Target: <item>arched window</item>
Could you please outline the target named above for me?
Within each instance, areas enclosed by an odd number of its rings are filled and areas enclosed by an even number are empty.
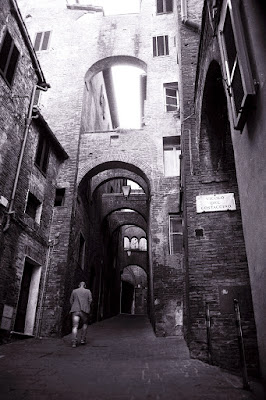
[[[135,250],[139,248],[139,244],[138,239],[137,237],[132,237],[131,240],[131,249],[135,249]]]
[[[128,237],[124,237],[124,249],[126,250],[130,249],[130,242]]]
[[[141,239],[140,237],[139,246],[139,250],[143,251],[147,251],[147,239],[143,237]]]

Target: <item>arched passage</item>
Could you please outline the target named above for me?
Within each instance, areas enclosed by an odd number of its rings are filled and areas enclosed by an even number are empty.
[[[149,270],[148,254],[147,249],[134,248],[129,254],[124,248],[124,229],[134,226],[138,239],[147,237],[147,229],[149,222],[149,190],[150,184],[146,175],[140,168],[128,163],[115,160],[95,166],[87,171],[80,181],[78,188],[78,199],[76,215],[76,228],[84,238],[84,240],[88,245],[87,253],[85,254],[84,273],[89,286],[94,291],[93,296],[95,300],[94,320],[99,320],[113,316],[121,312],[121,288],[124,287],[124,295],[127,286],[127,293],[140,293],[140,287],[130,288],[131,283],[121,280],[121,273],[128,263],[139,266],[146,277],[145,296],[137,294],[137,300],[140,304],[136,306],[139,311],[141,307],[147,314],[147,296],[149,296],[147,277]],[[128,181],[128,177],[133,182],[141,183],[143,189],[132,191],[126,197],[123,191],[123,187]],[[152,302],[150,296],[148,302]],[[145,297],[145,307],[143,302]]]
[[[83,101],[83,106],[85,111],[83,119],[85,130],[89,132],[102,131],[110,131],[118,127],[127,128],[140,128],[144,110],[144,104],[146,89],[146,63],[139,59],[131,56],[121,56],[108,57],[98,61],[90,67],[85,76],[85,87]],[[90,117],[86,117],[89,113]]]
[[[145,271],[141,267],[137,265],[129,265],[123,269],[123,273],[121,275],[121,313],[136,314],[147,314],[147,275]]]

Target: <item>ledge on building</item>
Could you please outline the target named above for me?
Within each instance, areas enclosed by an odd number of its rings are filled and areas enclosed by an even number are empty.
[[[72,4],[73,5],[67,4],[67,9],[76,10],[84,10],[90,12],[90,13],[103,12],[103,7],[99,6],[88,5]]]
[[[33,122],[38,126],[39,126],[46,131],[45,132],[54,147],[54,149],[59,158],[63,160],[63,161],[69,158],[68,154],[66,152],[54,134],[42,115],[39,111],[38,111],[34,117]]]

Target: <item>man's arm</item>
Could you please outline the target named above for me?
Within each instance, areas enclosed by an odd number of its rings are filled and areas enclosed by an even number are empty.
[[[74,301],[73,290],[70,297],[70,304],[72,305]]]

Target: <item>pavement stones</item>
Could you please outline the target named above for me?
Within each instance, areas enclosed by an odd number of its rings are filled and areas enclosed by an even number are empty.
[[[242,382],[240,378],[197,360],[190,359],[188,350],[184,340],[176,337],[157,338],[154,334],[146,316],[121,315],[89,326],[86,345],[80,345],[76,348],[71,348],[71,337],[67,336],[62,339],[30,339],[14,342],[0,347],[0,400],[145,400],[197,400],[201,399],[214,400],[263,399],[259,386],[250,392],[242,390]]]

